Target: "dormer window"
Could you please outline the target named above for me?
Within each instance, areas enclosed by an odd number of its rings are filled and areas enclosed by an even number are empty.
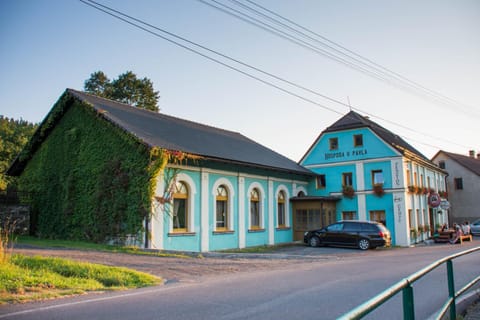
[[[361,134],[357,134],[359,135],[354,135],[353,137],[354,143],[354,147],[362,147],[363,145],[363,135]]]
[[[338,150],[338,138],[330,138],[329,141],[329,149],[332,150]]]

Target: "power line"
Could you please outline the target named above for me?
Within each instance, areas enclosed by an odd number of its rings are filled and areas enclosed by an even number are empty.
[[[219,60],[172,39],[144,27],[134,22],[137,22],[162,33],[197,47],[231,61],[244,66],[282,82],[329,100],[336,103],[350,108],[350,106],[342,102],[287,80],[226,55],[201,45],[143,21],[92,0],[78,0],[81,2],[102,12],[133,26],[153,35],[176,45],[191,52],[199,55],[207,59],[246,76],[283,92],[287,94],[295,97],[337,114],[343,115],[343,113],[330,107],[326,106],[287,89],[281,87],[269,81],[260,78],[247,72]],[[375,116],[357,108],[354,109],[362,112],[374,117],[398,126],[416,133],[428,136],[428,134],[422,133],[388,120]],[[453,144],[467,148],[457,143],[445,140],[446,141]],[[432,138],[439,140],[444,140],[438,137],[430,136]],[[435,148],[441,149],[439,146]],[[410,138],[404,138],[410,140]]]
[[[216,0],[209,0],[217,5],[210,3],[205,0],[196,0],[202,3],[273,34],[307,49],[331,59],[355,70],[384,82],[392,86],[425,99],[431,100],[445,107],[453,108],[458,112],[458,108],[462,108],[464,112],[478,117],[480,113],[475,113],[473,107],[464,104],[423,86],[352,51],[322,36],[317,33],[298,24],[293,21],[278,14],[250,0],[244,0],[273,15],[300,29],[294,28],[271,16],[265,14],[237,0],[228,0],[236,5],[272,22],[281,27],[289,30],[307,39],[307,41],[313,41],[334,52],[332,53],[319,48],[311,43],[304,41],[293,35],[280,30],[271,25],[233,8]]]

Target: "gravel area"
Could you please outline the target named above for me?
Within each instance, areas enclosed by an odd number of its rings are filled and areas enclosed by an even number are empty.
[[[161,277],[167,282],[186,282],[199,280],[201,278],[223,274],[233,274],[243,272],[278,269],[286,268],[299,263],[298,259],[291,259],[279,257],[271,258],[241,258],[242,255],[230,254],[220,257],[222,255],[216,255],[203,257],[202,255],[183,258],[173,257],[162,257],[158,256],[103,252],[97,251],[56,248],[26,248],[21,247],[15,248],[14,253],[34,256],[36,255],[67,258],[75,260],[115,266],[121,266],[152,274]],[[305,262],[312,261],[305,258]]]

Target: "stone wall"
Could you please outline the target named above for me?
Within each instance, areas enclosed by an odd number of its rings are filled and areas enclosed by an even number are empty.
[[[8,228],[14,226],[14,230],[15,234],[20,235],[29,234],[30,216],[30,210],[29,206],[25,205],[13,204],[0,204],[0,228],[4,228],[5,226]]]

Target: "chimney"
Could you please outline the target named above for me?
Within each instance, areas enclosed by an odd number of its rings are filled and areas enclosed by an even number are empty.
[[[474,150],[470,150],[469,153],[469,157],[471,158],[475,158],[475,151]]]
[[[479,159],[480,161],[480,152],[478,153],[477,154],[477,159]]]

